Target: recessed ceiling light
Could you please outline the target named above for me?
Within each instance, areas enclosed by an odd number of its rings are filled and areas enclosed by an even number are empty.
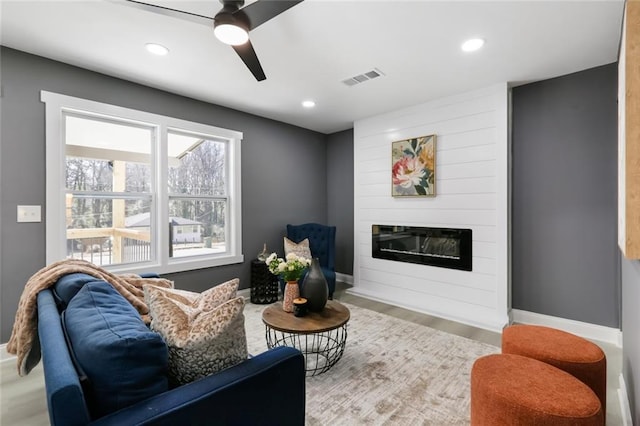
[[[315,103],[313,100],[306,100],[302,102],[302,106],[306,108],[311,108],[315,107],[316,104]]]
[[[159,44],[153,43],[147,43],[145,46],[147,50],[148,51],[156,55],[163,56],[168,54],[169,50],[168,48]]]
[[[461,47],[463,51],[467,52],[471,52],[475,51],[479,49],[483,46],[485,42],[483,39],[479,38],[475,38],[467,40],[463,43]]]

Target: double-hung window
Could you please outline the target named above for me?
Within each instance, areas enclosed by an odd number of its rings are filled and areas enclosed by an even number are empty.
[[[46,220],[47,264],[62,259],[83,259],[116,272],[132,272],[151,271],[166,273],[242,262],[241,237],[240,132],[43,91],[41,96],[46,105],[47,195]]]

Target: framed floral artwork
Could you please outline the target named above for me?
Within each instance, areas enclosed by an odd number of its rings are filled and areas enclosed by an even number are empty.
[[[392,197],[399,197],[412,196],[414,197],[435,196],[435,168],[436,134],[392,142]]]

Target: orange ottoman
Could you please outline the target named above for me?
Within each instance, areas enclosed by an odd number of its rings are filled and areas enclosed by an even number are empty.
[[[588,386],[562,370],[540,361],[531,358],[509,354],[493,354],[476,359],[471,372],[471,426],[478,426],[542,426],[602,426],[604,422],[604,415],[598,398]]]
[[[581,337],[559,330],[547,327],[530,325],[514,325],[504,328],[502,335],[502,353],[522,355],[539,360],[554,366],[571,374],[586,384],[593,390],[600,400],[603,413],[606,413],[606,357],[601,348],[595,344]]]

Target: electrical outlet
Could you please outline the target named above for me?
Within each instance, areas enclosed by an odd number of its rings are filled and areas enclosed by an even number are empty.
[[[41,205],[17,205],[17,222],[41,222]]]

